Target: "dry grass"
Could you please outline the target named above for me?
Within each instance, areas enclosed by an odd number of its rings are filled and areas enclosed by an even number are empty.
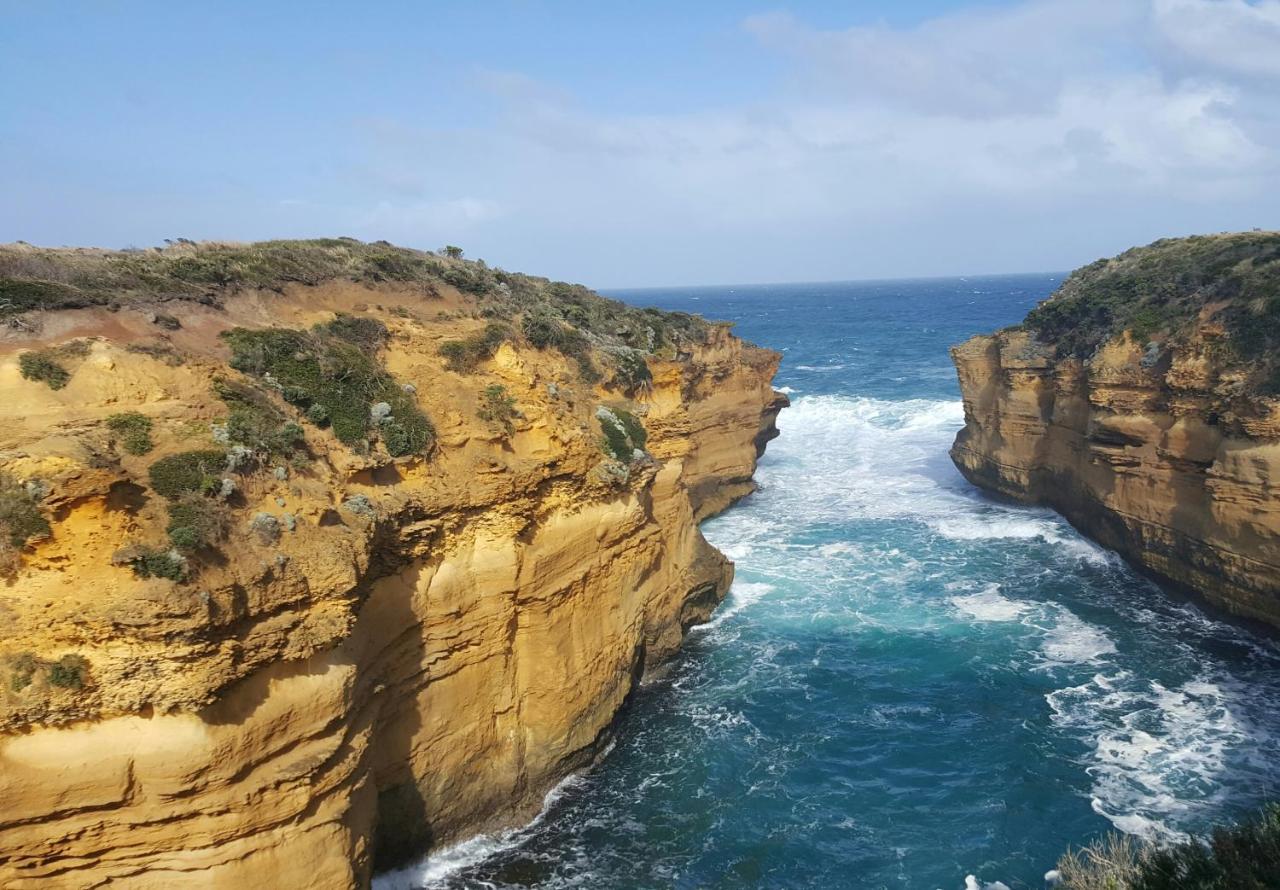
[[[1149,847],[1147,843],[1131,836],[1111,833],[1084,848],[1070,850],[1059,860],[1058,869],[1061,876],[1060,890],[1131,890],[1143,873],[1143,866],[1149,855]]]

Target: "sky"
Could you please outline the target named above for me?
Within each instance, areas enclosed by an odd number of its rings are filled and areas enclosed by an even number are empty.
[[[760,3],[658,0],[642,3],[499,0],[491,2],[168,2],[0,0],[0,241],[116,247],[156,245],[169,238],[245,240],[344,235],[430,249],[453,243],[497,266],[608,288],[1066,270],[1162,236],[1280,226],[1280,0],[953,0]]]

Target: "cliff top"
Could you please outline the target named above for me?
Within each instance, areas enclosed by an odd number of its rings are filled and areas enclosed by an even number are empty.
[[[1252,232],[1161,240],[1091,264],[1072,273],[1054,295],[1030,312],[1022,325],[1056,347],[1059,355],[1088,358],[1104,343],[1128,330],[1139,343],[1183,340],[1196,331],[1212,331],[1219,339],[1228,363],[1250,367],[1249,383],[1260,393],[1280,393],[1280,232]]]
[[[683,313],[637,308],[603,297],[584,286],[491,268],[481,260],[465,260],[460,249],[447,246],[440,254],[395,246],[385,241],[367,243],[351,238],[318,238],[247,243],[174,241],[163,247],[115,251],[95,248],[42,248],[23,243],[0,245],[0,319],[21,328],[18,318],[27,312],[104,306],[109,308],[177,301],[220,305],[227,295],[246,290],[281,291],[289,284],[315,286],[332,282],[399,285],[436,296],[444,285],[463,293],[483,317],[509,320],[522,315],[531,341],[581,332],[597,348],[633,348],[652,353],[677,350],[681,344],[704,341],[708,323],[699,317]]]

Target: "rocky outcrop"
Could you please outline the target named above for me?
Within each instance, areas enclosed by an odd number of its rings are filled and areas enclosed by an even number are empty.
[[[549,787],[602,752],[612,723],[646,669],[674,653],[688,627],[706,619],[729,587],[733,566],[703,539],[697,523],[751,490],[752,471],[784,400],[769,386],[779,358],[713,326],[674,352],[649,354],[643,385],[584,381],[572,357],[513,337],[466,374],[446,369],[440,343],[484,328],[469,296],[445,283],[424,292],[393,285],[332,282],[237,292],[214,305],[186,304],[158,342],[155,307],[90,306],[29,315],[0,348],[0,463],[12,479],[33,483],[52,532],[27,544],[15,575],[0,584],[0,726],[0,884],[7,888],[364,887],[374,870],[466,835],[529,818]],[[327,431],[305,426],[307,462],[238,473],[230,531],[185,583],[144,577],[113,554],[164,527],[163,500],[148,489],[146,467],[160,455],[206,441],[225,406],[210,394],[209,380],[231,372],[217,334],[233,326],[306,328],[339,312],[378,319],[390,332],[385,366],[435,422],[435,450],[398,458],[346,448]],[[647,431],[646,453],[621,462],[602,454],[597,412],[602,403],[631,411]],[[69,365],[70,380],[56,391],[19,373],[22,353],[82,341]],[[119,448],[102,421],[127,410],[150,418],[156,450],[143,458]],[[477,399],[491,386],[503,386],[515,404],[509,430],[484,418]],[[53,669],[75,658],[74,683]]]
[[[1086,356],[1063,354],[1053,339],[1029,327],[974,338],[952,349],[964,399],[966,423],[951,451],[956,466],[974,484],[1022,502],[1050,505],[1085,533],[1157,576],[1192,590],[1232,612],[1280,625],[1280,401],[1249,384],[1255,369],[1239,361],[1228,328],[1219,322],[1230,301],[1208,304],[1180,328],[1138,341],[1129,327],[1109,335]]]

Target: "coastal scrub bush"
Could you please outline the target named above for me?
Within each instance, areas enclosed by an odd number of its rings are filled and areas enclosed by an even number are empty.
[[[647,441],[647,434],[641,422],[631,413],[623,409],[600,406],[595,413],[603,434],[601,446],[605,453],[620,461],[628,463],[635,459],[636,452],[643,452]]]
[[[27,652],[20,654],[13,659],[10,666],[10,689],[14,692],[20,692],[32,683],[40,662],[31,653]]]
[[[632,394],[650,391],[652,381],[652,374],[642,352],[635,349],[616,352],[613,357],[615,372],[615,379],[625,392]]]
[[[482,362],[492,357],[503,343],[511,338],[512,332],[508,325],[498,322],[489,322],[483,330],[461,340],[450,340],[443,343],[440,348],[440,354],[444,357],[447,369],[460,373],[470,373]]]
[[[180,552],[190,553],[211,545],[221,538],[225,532],[225,507],[217,501],[196,492],[183,492],[168,506],[168,523],[166,531],[173,547]]]
[[[121,444],[125,451],[133,455],[142,455],[151,451],[154,445],[150,435],[153,425],[152,420],[139,412],[124,412],[109,416],[106,420],[107,427],[121,437]]]
[[[381,365],[377,354],[386,337],[386,329],[376,320],[341,316],[307,331],[274,328],[261,330],[233,329],[222,334],[232,351],[231,367],[269,382],[314,425],[329,425],[339,440],[348,445],[364,444],[374,429],[371,406],[385,401],[392,411],[377,427],[390,454],[398,456],[425,451],[434,443],[435,429],[412,395],[404,390]],[[283,429],[296,445],[302,437]]]
[[[161,326],[172,326],[171,317],[154,311],[160,300],[171,313],[175,300],[217,305],[229,294],[246,288],[281,293],[290,285],[312,286],[335,280],[408,285],[422,296],[439,296],[438,285],[446,282],[461,291],[472,305],[463,312],[501,320],[535,313],[560,320],[601,346],[629,346],[651,352],[662,350],[677,354],[685,344],[704,340],[710,325],[696,316],[636,308],[602,297],[583,286],[489,268],[479,260],[466,260],[460,248],[449,246],[440,255],[398,247],[383,241],[368,243],[344,237],[267,241],[243,244],[172,239],[165,247],[119,251],[36,248],[29,245],[0,245],[0,318],[11,319],[35,309],[51,310],[99,305],[144,304]]]
[[[177,453],[154,462],[149,469],[149,477],[152,489],[169,500],[176,500],[184,493],[214,494],[222,488],[221,473],[226,464],[226,452],[212,449],[202,449]]]
[[[581,377],[588,382],[595,382],[601,378],[590,357],[590,342],[584,334],[576,328],[565,324],[545,313],[534,313],[525,316],[522,322],[522,332],[531,345],[539,349],[554,349],[577,363]]]
[[[304,445],[304,432],[298,424],[287,419],[266,394],[252,387],[226,380],[217,380],[214,384],[214,391],[229,409],[223,437],[227,444],[241,446],[262,457],[288,457],[297,449]]]
[[[88,666],[87,660],[81,656],[73,654],[63,656],[58,662],[50,665],[49,678],[50,684],[57,687],[75,690],[79,690],[83,687]]]
[[[500,384],[494,384],[486,387],[481,396],[477,414],[479,418],[501,429],[506,436],[512,435],[514,431],[513,420],[520,415],[515,406],[515,400],[508,392],[505,386]]]
[[[525,316],[522,322],[522,333],[529,343],[538,349],[559,348],[563,345],[565,339],[563,326],[556,320],[547,314],[532,314]]]
[[[29,540],[47,537],[51,530],[49,522],[40,511],[37,501],[28,487],[20,484],[10,476],[0,473],[0,534],[4,534],[11,546],[16,549],[22,548]]]
[[[1263,391],[1280,392],[1280,233],[1257,232],[1162,240],[1086,266],[1069,275],[1055,294],[1028,313],[1024,325],[1044,341],[1055,345],[1059,355],[1087,358],[1103,343],[1128,329],[1140,343],[1154,337],[1178,338],[1190,331],[1203,312],[1211,312],[1227,331],[1227,345],[1236,360],[1248,367],[1253,385]]]
[[[38,350],[24,353],[19,357],[19,367],[21,375],[26,379],[45,383],[51,390],[59,390],[65,387],[69,381],[71,375],[56,359],[53,350]]]
[[[187,576],[187,562],[177,550],[162,551],[145,547],[139,549],[130,563],[136,575],[143,578],[157,577],[175,581],[184,581]]]
[[[1112,834],[1078,851],[1069,851],[1059,863],[1060,890],[1226,890],[1270,890],[1276,886],[1276,876],[1280,874],[1280,803],[1268,805],[1252,817],[1237,824],[1216,828],[1207,839],[1197,838],[1163,847],[1129,837]]]

